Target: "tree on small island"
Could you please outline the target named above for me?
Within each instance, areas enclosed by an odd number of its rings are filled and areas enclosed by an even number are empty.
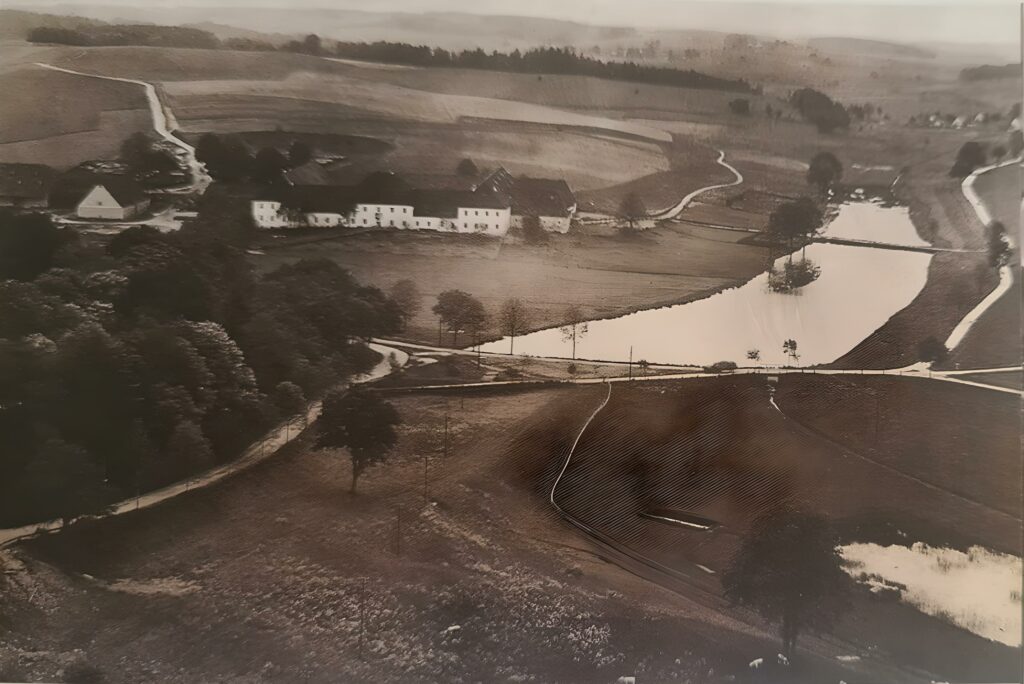
[[[355,388],[348,390],[330,392],[324,399],[322,411],[318,423],[320,431],[316,443],[316,449],[332,449],[349,448],[352,468],[350,494],[356,494],[358,479],[368,467],[385,461],[389,451],[397,442],[396,426],[401,425],[401,418],[396,409],[377,394]]]

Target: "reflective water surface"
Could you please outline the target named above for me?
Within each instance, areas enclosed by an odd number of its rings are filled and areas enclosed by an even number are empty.
[[[814,243],[806,248],[806,257],[822,268],[819,279],[793,293],[771,292],[764,272],[743,285],[691,303],[643,311],[616,318],[589,322],[588,334],[577,341],[576,356],[583,359],[625,361],[630,358],[647,362],[708,365],[721,360],[748,366],[747,350],[758,349],[763,365],[793,364],[781,345],[789,338],[797,341],[800,365],[827,363],[845,354],[913,300],[925,284],[931,254],[869,247]],[[905,207],[887,207],[878,203],[860,202],[843,204],[823,233],[828,236],[910,246],[928,245],[916,233]],[[556,327],[516,338],[515,353],[569,358],[572,348]],[[508,339],[483,345],[483,351],[508,353]],[[779,267],[788,257],[776,260]]]

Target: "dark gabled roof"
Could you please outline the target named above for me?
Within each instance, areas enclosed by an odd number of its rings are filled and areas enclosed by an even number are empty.
[[[314,160],[312,160],[304,164],[287,170],[284,175],[288,182],[296,186],[327,185],[331,185],[333,181],[329,172],[321,164]]]
[[[143,189],[137,182],[126,176],[115,176],[97,176],[94,182],[94,186],[103,186],[122,207],[135,205],[146,199]]]
[[[355,188],[351,186],[335,186],[310,185],[306,186],[293,186],[277,187],[272,194],[274,200],[281,202],[284,208],[299,211],[303,213],[335,213],[344,215],[350,213],[354,209],[357,202],[357,193]]]
[[[568,216],[570,208],[576,204],[576,199],[568,185],[564,180],[557,180],[522,177],[514,179],[510,193],[512,210],[514,214],[522,216]]]
[[[509,207],[508,198],[496,193],[488,192],[476,192],[460,190],[419,190],[415,192],[414,207],[415,216],[447,218],[455,218],[459,208],[497,209],[505,209]]]
[[[412,206],[414,199],[414,189],[401,177],[391,172],[385,171],[378,171],[368,175],[355,187],[358,192],[359,202],[365,204],[377,203],[382,204]]]
[[[504,167],[499,167],[477,185],[477,190],[487,190],[502,193],[510,193],[516,180]]]
[[[418,173],[420,174],[404,174],[403,178],[408,182],[410,186],[418,190],[448,190],[471,191],[475,189],[477,182],[476,178],[467,176],[434,174]]]
[[[46,199],[58,174],[53,168],[44,165],[38,164],[4,163],[0,165],[0,197],[16,200],[42,200]]]
[[[146,199],[143,188],[131,178],[122,175],[100,174],[80,169],[74,169],[60,175],[53,185],[49,199],[51,207],[63,209],[76,207],[96,186],[103,186],[122,207],[134,205]]]

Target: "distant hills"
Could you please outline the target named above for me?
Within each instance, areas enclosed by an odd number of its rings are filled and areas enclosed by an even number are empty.
[[[913,45],[857,38],[841,37],[821,37],[807,40],[809,46],[823,51],[846,54],[919,58],[924,59],[932,59],[936,57],[936,53]]]
[[[964,81],[977,81],[982,80],[1005,79],[1009,78],[1018,79],[1022,78],[1022,63],[1010,63],[1005,65],[983,65],[975,67],[963,69],[960,73],[960,79]]]

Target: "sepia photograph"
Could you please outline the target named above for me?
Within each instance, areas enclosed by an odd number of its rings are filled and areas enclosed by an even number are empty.
[[[990,0],[1,0],[0,10],[0,683],[1003,684],[1022,681],[1024,345],[1020,246],[1024,200],[1024,3]]]

